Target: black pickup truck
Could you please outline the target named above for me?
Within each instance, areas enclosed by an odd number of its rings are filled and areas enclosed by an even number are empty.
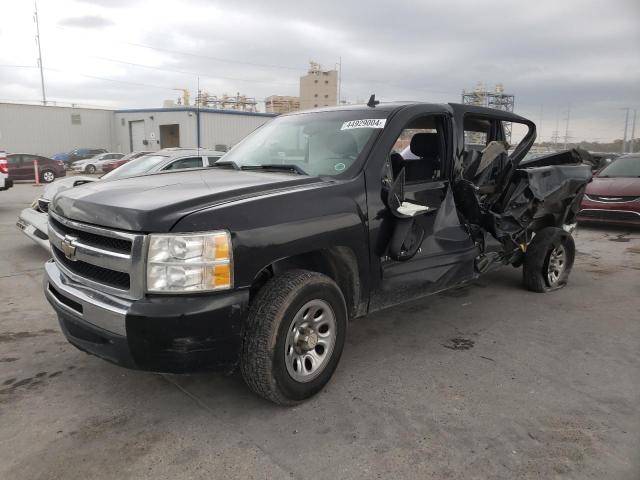
[[[77,348],[125,367],[178,374],[203,369],[240,369],[251,390],[278,404],[295,404],[315,394],[328,382],[340,359],[349,322],[368,313],[468,282],[489,269],[504,265],[522,266],[524,286],[536,292],[554,291],[566,284],[576,252],[571,235],[579,202],[592,173],[578,152],[570,151],[522,162],[536,138],[534,123],[509,112],[456,104],[398,103],[378,104],[373,97],[367,105],[323,109],[280,116],[251,134],[211,167],[92,183],[57,194],[49,208],[49,233],[54,258],[46,264],[44,292],[57,313],[63,333]],[[507,127],[518,124],[527,132],[515,146],[508,145]]]

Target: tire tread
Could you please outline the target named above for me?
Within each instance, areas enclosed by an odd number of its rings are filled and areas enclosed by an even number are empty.
[[[290,270],[278,276],[271,278],[260,290],[251,304],[244,328],[240,359],[240,363],[242,375],[249,388],[259,395],[277,404],[284,405],[295,405],[302,401],[288,399],[282,394],[271,373],[273,368],[272,362],[273,350],[276,344],[279,325],[274,325],[282,316],[287,307],[293,300],[300,289],[311,281],[326,282],[335,285],[331,279],[325,275],[315,272],[303,270]]]

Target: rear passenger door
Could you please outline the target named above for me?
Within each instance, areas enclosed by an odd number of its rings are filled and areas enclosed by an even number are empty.
[[[20,180],[23,179],[24,172],[22,168],[22,155],[18,154],[7,155],[8,168],[9,170],[9,178],[16,180]]]

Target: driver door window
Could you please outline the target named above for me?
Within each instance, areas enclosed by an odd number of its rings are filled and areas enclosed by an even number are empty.
[[[394,178],[404,169],[405,173],[405,181],[407,185],[436,181],[442,179],[443,138],[436,125],[437,117],[424,117],[411,122],[401,133],[394,144],[389,158]]]
[[[165,167],[163,170],[177,170],[193,168],[199,168],[203,166],[202,157],[189,157],[177,160]]]

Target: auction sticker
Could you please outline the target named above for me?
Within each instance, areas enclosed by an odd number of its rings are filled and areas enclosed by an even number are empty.
[[[340,130],[344,130],[360,128],[373,128],[380,129],[384,128],[386,123],[386,119],[358,119],[360,120],[355,120],[344,122]]]

